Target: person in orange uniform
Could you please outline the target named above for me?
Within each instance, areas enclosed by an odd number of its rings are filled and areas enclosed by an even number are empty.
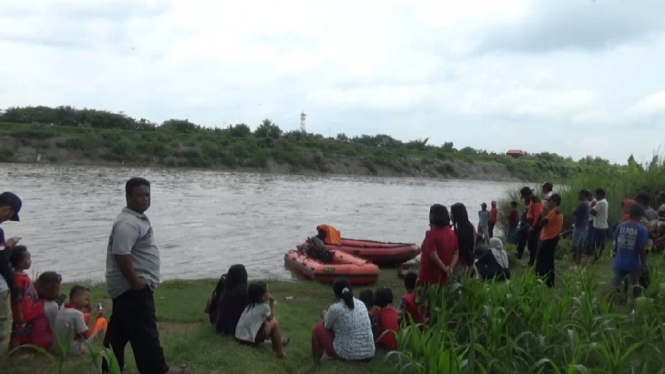
[[[563,215],[559,210],[559,206],[561,202],[561,197],[557,194],[552,194],[548,200],[548,215],[539,222],[542,227],[540,235],[540,243],[537,256],[536,268],[536,272],[540,277],[545,277],[546,285],[550,288],[554,288],[555,272],[555,265],[554,254],[559,241],[560,235],[563,225]]]
[[[533,266],[536,260],[539,243],[540,233],[542,226],[541,220],[544,209],[544,206],[539,197],[533,192],[530,197],[530,202],[527,214],[526,215],[527,220],[530,224],[527,240],[527,244],[530,256],[529,259],[529,266]]]

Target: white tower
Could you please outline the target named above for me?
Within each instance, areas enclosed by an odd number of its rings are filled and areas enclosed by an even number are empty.
[[[302,133],[306,133],[306,115],[303,110],[300,116],[300,130]]]

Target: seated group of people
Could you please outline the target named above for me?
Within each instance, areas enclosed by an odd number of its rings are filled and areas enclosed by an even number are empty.
[[[80,285],[73,286],[70,292],[68,302],[65,295],[60,295],[60,290],[62,278],[58,273],[49,271],[40,274],[37,280],[33,283],[26,271],[31,267],[31,254],[25,246],[17,245],[11,249],[10,261],[13,269],[13,277],[11,287],[11,306],[13,322],[9,349],[13,350],[25,345],[30,344],[49,350],[58,350],[62,344],[69,344],[68,353],[72,355],[78,355],[86,352],[86,345],[98,336],[106,331],[108,324],[101,309],[101,303],[94,313],[90,303],[90,296],[89,289]]]
[[[317,365],[325,354],[334,359],[346,361],[369,361],[374,357],[377,347],[387,350],[397,350],[397,342],[395,334],[399,332],[401,320],[407,323],[421,323],[422,319],[415,302],[416,273],[408,273],[405,278],[406,293],[402,298],[399,312],[392,306],[393,298],[392,291],[387,288],[379,288],[376,292],[368,291],[362,292],[362,301],[354,297],[350,282],[347,278],[341,277],[335,280],[332,288],[337,302],[321,312],[321,321],[314,326],[312,333],[312,356]],[[247,271],[243,265],[234,265],[220,279],[205,309],[211,324],[215,326],[217,332],[234,337],[237,342],[244,345],[257,346],[265,342],[270,342],[274,351],[280,359],[287,357],[284,349],[289,343],[289,337],[283,335],[275,315],[275,304],[267,284],[263,282],[248,283]]]
[[[380,287],[376,291],[366,290],[362,291],[359,296],[361,301],[363,302],[368,310],[371,323],[373,336],[376,343],[377,347],[389,351],[393,351],[398,349],[398,345],[396,336],[400,331],[400,326],[402,323],[409,325],[412,323],[419,324],[423,322],[421,314],[416,304],[415,289],[417,282],[417,274],[413,272],[408,272],[404,278],[404,284],[407,292],[400,300],[399,310],[393,307],[393,294],[391,289],[387,287]]]
[[[267,282],[255,282],[248,284],[248,276],[244,265],[232,265],[228,272],[221,277],[206,307],[205,311],[209,316],[210,323],[215,325],[217,332],[223,334],[235,337],[237,342],[244,345],[257,346],[265,342],[270,342],[274,351],[279,358],[286,358],[285,348],[290,342],[289,337],[282,335],[279,323],[275,316],[275,301],[269,290]]]

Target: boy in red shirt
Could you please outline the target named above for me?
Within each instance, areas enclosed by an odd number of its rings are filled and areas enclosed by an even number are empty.
[[[401,320],[408,325],[412,321],[416,324],[421,324],[423,321],[415,301],[416,296],[415,291],[417,280],[417,274],[413,272],[406,273],[404,280],[404,284],[407,292],[401,299],[399,310]]]
[[[375,295],[375,304],[379,309],[372,312],[373,317],[375,317],[378,325],[378,337],[377,344],[379,348],[390,351],[398,350],[397,340],[395,334],[400,332],[398,313],[397,310],[391,305],[393,301],[393,297],[391,289],[386,287],[383,287],[376,290]]]

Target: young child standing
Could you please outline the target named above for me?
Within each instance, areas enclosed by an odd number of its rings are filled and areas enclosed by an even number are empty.
[[[536,266],[536,273],[540,276],[546,278],[546,285],[550,288],[554,288],[555,272],[555,267],[554,254],[560,238],[560,234],[563,226],[563,215],[559,210],[559,206],[561,202],[561,197],[557,194],[552,194],[547,201],[548,207],[548,213],[546,217],[539,222],[542,228],[540,235],[540,245],[537,253]]]
[[[274,300],[273,296],[269,293],[268,286],[265,282],[255,282],[248,285],[248,304],[241,316],[236,327],[235,334],[236,340],[241,344],[256,346],[270,339],[274,351],[280,359],[287,358],[283,348],[289,345],[290,339],[286,336],[282,336],[279,324],[275,317]]]
[[[96,336],[101,330],[93,331],[99,320],[103,320],[103,311],[99,310],[94,314],[95,318],[90,318],[89,323],[86,323],[86,319],[83,312],[88,309],[90,304],[90,295],[88,289],[80,285],[75,285],[71,290],[69,296],[69,302],[65,303],[58,312],[54,326],[54,331],[57,338],[55,344],[59,345],[69,341],[68,339],[72,339],[68,353],[71,355],[79,355],[86,352],[86,345],[90,342],[94,340]]]
[[[395,334],[400,332],[399,319],[397,311],[392,305],[393,297],[391,289],[386,287],[383,287],[376,290],[375,295],[375,302],[378,309],[372,312],[372,315],[377,318],[378,330],[378,339],[377,344],[379,348],[390,351],[398,350],[397,338],[396,340]]]
[[[15,246],[12,252],[10,261],[14,270],[14,280],[11,293],[13,324],[10,346],[13,348],[26,344],[34,344],[46,349],[50,348],[52,341],[52,337],[45,314],[43,302],[39,300],[39,296],[30,278],[26,272],[31,267],[31,256],[28,250],[25,246]]]
[[[404,281],[404,285],[407,292],[401,299],[400,306],[400,319],[409,325],[412,321],[417,324],[423,323],[421,315],[415,302],[415,289],[417,281],[417,274],[413,272],[410,272],[405,275]]]

